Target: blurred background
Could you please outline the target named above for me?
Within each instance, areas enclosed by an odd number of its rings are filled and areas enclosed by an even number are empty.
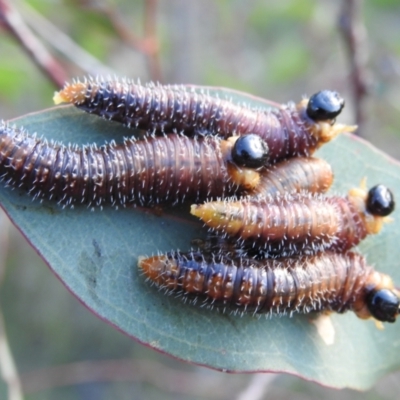
[[[340,117],[341,122],[360,124],[359,134],[395,158],[400,158],[400,43],[400,3],[396,0],[342,0],[283,0],[277,1],[255,0],[190,0],[68,0],[0,1],[0,117],[7,120],[52,106],[52,95],[66,80],[87,75],[114,75],[150,81],[227,87],[248,92],[276,102],[298,101],[301,97],[326,88],[338,90],[346,100],[346,110]],[[230,375],[176,361],[138,344],[95,317],[68,292],[5,217],[0,215],[0,300],[3,323],[0,316],[0,348],[4,343],[5,330],[26,399],[170,399],[320,399],[397,399],[400,391],[400,376],[395,374],[385,378],[366,394],[350,390],[332,390],[291,376],[266,374]],[[5,392],[5,383],[0,382],[0,398]]]

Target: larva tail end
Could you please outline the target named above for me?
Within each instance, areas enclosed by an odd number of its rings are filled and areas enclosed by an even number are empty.
[[[53,97],[53,101],[55,105],[57,105],[68,102],[62,95],[61,92],[55,92]]]
[[[166,262],[168,260],[166,256],[155,256],[147,258],[143,256],[138,256],[138,268],[143,271],[144,275],[152,281],[157,283],[158,279],[159,279]]]
[[[204,205],[205,204],[201,205],[194,204],[192,205],[191,206],[190,213],[195,216],[199,218],[201,218],[202,214],[202,209]]]
[[[209,228],[226,233],[233,236],[237,234],[243,227],[242,204],[239,202],[213,201],[215,202],[209,202],[199,205],[195,205],[191,207],[191,214],[196,216],[202,220]]]
[[[61,91],[55,93],[53,99],[54,103],[57,105],[64,103],[70,103],[77,104],[81,103],[85,100],[86,90],[86,86],[83,82],[78,82],[70,85],[66,85]]]
[[[214,227],[213,221],[218,218],[219,214],[218,210],[215,208],[215,204],[217,204],[220,202],[208,202],[203,204],[197,205],[192,205],[190,210],[191,214],[197,217],[207,224],[212,227]]]
[[[142,264],[143,263],[147,262],[146,261],[146,257],[144,256],[139,256],[138,259],[138,267],[139,269],[143,269]]]

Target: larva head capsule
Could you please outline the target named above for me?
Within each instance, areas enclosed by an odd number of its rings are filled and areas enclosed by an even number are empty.
[[[267,144],[259,135],[253,134],[246,134],[248,135],[241,136],[237,139],[232,149],[232,160],[239,166],[257,169],[267,165],[269,156],[269,149]]]
[[[366,202],[366,208],[372,215],[383,216],[381,217],[387,216],[392,213],[395,207],[395,203],[393,194],[390,189],[385,186],[381,184],[375,186],[369,190]]]
[[[328,90],[323,90],[316,93],[308,99],[304,99],[297,105],[297,109],[305,122],[310,132],[318,141],[317,148],[335,138],[338,134],[346,132],[350,133],[356,130],[358,126],[353,126],[336,123],[336,118],[341,112],[344,107],[345,103],[342,97],[337,92]]]
[[[364,178],[359,188],[354,188],[349,191],[349,199],[355,206],[365,226],[365,228],[368,234],[378,234],[382,228],[383,223],[391,221],[387,216],[392,213],[395,207],[395,202],[393,192],[385,186],[380,184],[373,187],[367,192],[365,180]]]
[[[251,134],[250,135],[238,136],[231,136],[225,140],[221,140],[221,153],[226,161],[228,174],[232,183],[241,188],[248,191],[252,191],[260,185],[260,169],[268,165],[268,146],[259,136]]]
[[[359,292],[361,296],[357,297],[353,305],[353,309],[358,317],[362,319],[374,318],[376,322],[395,322],[397,316],[400,312],[400,293],[394,285],[393,281],[389,275],[371,269],[363,284],[363,290]],[[381,329],[384,327],[379,323],[376,326]]]
[[[396,318],[400,311],[400,300],[396,293],[391,290],[385,288],[382,289],[371,291],[367,297],[366,302],[368,309],[372,316],[374,318],[379,321],[392,323],[396,321]]]
[[[323,90],[311,96],[308,102],[306,112],[309,118],[315,121],[325,121],[334,120],[341,112],[344,107],[345,103],[343,98],[337,92],[328,90]]]

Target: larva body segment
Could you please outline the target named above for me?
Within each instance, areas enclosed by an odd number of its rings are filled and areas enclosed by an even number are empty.
[[[242,257],[233,259],[222,255],[212,256],[204,256],[196,251],[184,254],[175,253],[139,259],[139,267],[150,281],[168,292],[178,292],[195,299],[200,298],[206,303],[237,311],[247,311],[255,313],[283,314],[304,313],[328,310],[341,313],[351,309],[361,318],[371,318],[370,295],[382,290],[391,291],[394,297],[395,309],[386,320],[393,323],[398,313],[398,295],[389,276],[374,271],[360,254],[350,252],[344,253],[327,252],[316,255],[279,259],[281,260],[268,259],[261,261]]]
[[[190,212],[199,218],[211,229],[228,236],[239,239],[245,248],[255,248],[264,249],[268,255],[289,256],[295,254],[309,254],[328,249],[339,251],[344,251],[356,245],[370,233],[378,233],[382,227],[383,217],[371,215],[365,208],[365,202],[351,196],[347,197],[315,195],[307,193],[261,197],[251,197],[208,202],[200,205],[193,205]]]
[[[137,141],[129,139],[120,144],[111,143],[99,148],[95,146],[65,146],[34,137],[22,130],[13,128],[6,124],[0,124],[0,175],[9,185],[23,188],[36,198],[56,200],[63,205],[85,204],[89,206],[100,206],[104,204],[121,205],[128,203],[143,205],[165,202],[174,203],[188,199],[202,200],[224,196],[240,191],[239,185],[250,188],[258,182],[258,172],[244,168],[238,168],[230,162],[231,142],[212,137],[190,138],[174,134]]]
[[[276,110],[269,111],[252,109],[224,100],[176,86],[149,85],[145,86],[127,81],[94,79],[90,79],[66,85],[54,98],[56,104],[68,102],[87,112],[112,120],[153,132],[182,132],[187,135],[202,134],[215,134],[225,137],[254,133],[261,136],[270,149],[270,163],[295,156],[309,156],[322,144],[329,141],[341,132],[352,132],[357,127],[335,124],[335,117],[342,109],[344,101],[334,114],[328,113],[325,119],[319,115],[315,120],[307,116],[310,112],[308,99],[301,101],[297,106],[291,103]]]
[[[247,194],[254,196],[256,195],[263,196],[276,196],[279,194],[292,193],[305,191],[311,193],[323,193],[327,191],[332,184],[334,176],[330,164],[324,160],[312,157],[296,157],[283,161],[270,167],[260,175],[260,182],[255,189]]]

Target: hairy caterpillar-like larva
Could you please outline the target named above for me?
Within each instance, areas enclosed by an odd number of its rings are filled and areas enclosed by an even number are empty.
[[[275,196],[279,194],[299,192],[303,191],[311,193],[324,193],[329,189],[333,181],[333,172],[329,163],[322,159],[311,157],[295,157],[269,167],[268,170],[260,174],[260,183],[248,194],[254,196],[254,195],[267,196]]]
[[[356,245],[369,234],[374,234],[379,232],[385,219],[394,209],[394,201],[392,192],[383,185],[378,185],[367,191],[363,188],[350,190],[348,197],[315,195],[308,193],[290,194],[261,197],[248,197],[240,199],[229,199],[213,201],[191,207],[191,213],[199,218],[209,227],[216,231],[241,240],[244,246],[248,248],[254,247],[264,249],[272,255],[277,254],[282,256],[300,253],[308,254],[323,250],[330,249],[338,251],[344,251]]]
[[[310,256],[304,256],[277,260],[269,259],[259,261],[249,258],[240,257],[234,259],[221,255],[205,257],[197,252],[184,253],[171,253],[147,258],[139,257],[139,267],[150,281],[168,292],[177,292],[195,299],[203,300],[207,303],[227,309],[257,313],[281,314],[306,313],[313,311],[333,311],[341,313],[351,309],[358,317],[365,319],[371,317],[384,322],[394,322],[399,312],[399,294],[389,276],[378,272],[368,265],[362,255],[355,253],[336,253],[328,252]]]
[[[189,138],[181,135],[171,134],[164,137],[150,137],[143,140],[135,140],[129,139],[120,144],[111,143],[98,148],[94,145],[88,146],[67,146],[30,135],[23,130],[0,123],[0,176],[8,185],[23,188],[36,198],[57,200],[61,205],[85,204],[91,206],[100,206],[104,204],[121,205],[128,203],[143,205],[161,203],[173,203],[188,200],[204,200],[237,193],[244,189],[250,190],[259,184],[259,172],[254,169],[238,166],[231,160],[232,148],[237,138],[222,139],[214,137]]]
[[[181,132],[187,135],[200,134],[216,134],[225,137],[254,133],[260,136],[268,145],[270,152],[270,162],[274,163],[280,160],[296,156],[309,156],[321,145],[329,141],[340,133],[354,131],[356,127],[334,123],[344,106],[344,100],[335,92],[326,90],[316,93],[308,99],[304,99],[296,105],[291,103],[276,110],[259,110],[246,107],[202,93],[198,93],[180,86],[165,86],[150,84],[145,86],[124,80],[89,79],[66,84],[64,88],[54,96],[55,104],[70,103],[87,112],[101,116],[109,120],[120,122],[152,132]]]

